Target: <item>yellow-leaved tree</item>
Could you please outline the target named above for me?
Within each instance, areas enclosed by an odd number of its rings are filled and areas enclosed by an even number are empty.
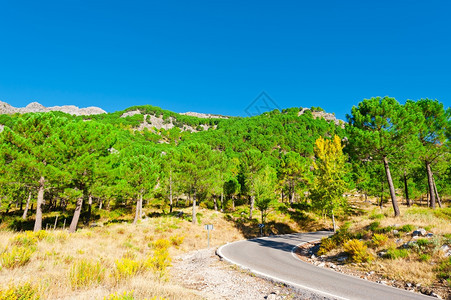
[[[315,170],[315,179],[313,188],[311,191],[311,197],[313,206],[324,211],[332,216],[334,232],[336,231],[335,217],[334,212],[340,205],[344,204],[344,199],[343,194],[346,190],[348,186],[346,179],[346,157],[342,150],[343,149],[340,138],[335,135],[332,140],[325,139],[321,137],[316,140],[315,145],[315,155],[316,159],[313,165]]]

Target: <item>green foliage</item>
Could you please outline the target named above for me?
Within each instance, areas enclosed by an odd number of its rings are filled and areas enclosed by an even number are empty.
[[[424,253],[419,255],[419,260],[424,262],[428,262],[431,258],[431,255]]]
[[[413,225],[407,224],[402,226],[398,229],[400,232],[404,232],[407,233],[413,231],[415,227]]]
[[[320,247],[317,253],[319,255],[324,255],[326,254],[337,247],[336,241],[330,238],[322,238]]]
[[[390,259],[397,259],[401,258],[403,259],[408,257],[409,255],[409,250],[407,249],[389,248],[386,253],[384,257]]]
[[[32,255],[36,250],[36,246],[12,246],[9,250],[5,249],[0,255],[0,263],[2,267],[6,268],[11,269],[26,265],[30,260]]]
[[[440,263],[435,270],[438,272],[437,277],[443,279],[447,280],[450,286],[451,286],[451,256],[440,262]]]
[[[334,136],[333,140],[326,140],[321,137],[316,141],[315,153],[317,158],[314,164],[315,172],[316,175],[314,185],[311,191],[311,197],[313,205],[319,209],[324,210],[333,214],[336,209],[345,203],[342,194],[346,191],[348,184],[344,179],[346,176],[346,156],[343,154],[342,149],[341,141],[338,136]]]
[[[72,288],[77,289],[84,289],[93,286],[101,284],[105,278],[105,270],[102,266],[100,262],[95,262],[84,259],[81,259],[72,265],[69,272],[69,280]]]
[[[37,286],[31,283],[27,282],[19,285],[15,285],[11,286],[4,290],[0,290],[0,300],[36,300],[41,299],[41,297]]]
[[[350,255],[350,261],[356,262],[357,263],[364,262],[368,262],[372,260],[373,258],[371,254],[367,252],[367,247],[364,242],[360,241],[356,239],[354,239],[347,241],[343,246],[345,251]]]
[[[381,222],[375,221],[371,223],[370,222],[369,229],[370,230],[372,231],[375,232],[379,229],[380,223]]]

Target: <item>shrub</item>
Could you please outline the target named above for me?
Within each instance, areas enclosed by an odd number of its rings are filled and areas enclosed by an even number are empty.
[[[372,256],[367,251],[367,247],[363,242],[356,239],[351,239],[353,240],[350,240],[344,244],[344,249],[350,256],[350,260],[357,263],[364,262],[368,262],[372,260]]]
[[[414,230],[414,226],[409,224],[405,224],[407,225],[404,225],[398,229],[401,232],[406,232],[404,233],[410,232]]]
[[[0,290],[0,300],[26,300],[30,299],[35,300],[40,299],[38,288],[30,283],[26,283],[24,284],[12,286],[10,287],[5,290]]]
[[[70,270],[69,274],[69,278],[71,286],[76,289],[89,287],[93,285],[98,285],[104,280],[105,276],[105,269],[101,266],[100,262],[96,262],[96,263],[83,259],[73,264]]]
[[[374,232],[379,228],[380,224],[380,222],[376,221],[372,222],[369,226],[369,229]]]
[[[388,238],[387,236],[383,234],[379,234],[375,233],[372,238],[372,244],[376,247],[382,246],[385,245],[388,240]]]
[[[430,241],[427,239],[421,238],[417,240],[416,243],[420,248],[423,248],[430,244]]]
[[[179,236],[175,235],[177,236],[172,236],[170,239],[173,246],[178,247],[182,244],[184,240],[184,236]]]
[[[426,262],[430,260],[431,258],[432,257],[428,254],[424,254],[424,253],[419,256],[420,261]]]
[[[26,231],[26,232],[18,234],[14,237],[10,239],[11,246],[12,245],[26,247],[30,247],[36,245],[38,241],[37,237],[35,236],[33,232],[29,231]]]
[[[380,213],[375,213],[377,212],[373,210],[370,215],[369,218],[373,220],[378,219],[379,219],[379,220],[384,218],[385,217],[384,214]]]
[[[134,300],[133,292],[125,292],[122,294],[118,294],[116,293],[108,295],[110,296],[104,297],[104,300]]]
[[[171,260],[168,249],[170,244],[168,240],[163,239],[159,239],[153,243],[154,251],[154,255],[148,258],[146,262],[146,266],[152,268],[159,279],[163,278],[166,274],[167,269],[171,264]]]
[[[321,244],[317,254],[319,255],[323,255],[336,248],[337,246],[335,241],[329,238],[322,238],[321,240]]]
[[[443,260],[435,270],[438,272],[437,277],[443,279],[447,280],[450,284],[451,286],[451,256],[444,260]]]
[[[140,262],[127,258],[123,258],[115,261],[116,266],[115,277],[117,281],[120,281],[134,276],[139,272],[143,270],[144,266]]]
[[[29,247],[17,246],[13,246],[10,251],[6,250],[0,254],[0,262],[2,266],[6,268],[11,269],[25,265],[30,261],[32,255],[36,250],[34,246]]]
[[[407,258],[409,255],[409,250],[405,249],[389,248],[387,251],[387,252],[384,257],[390,259]]]
[[[350,225],[350,223],[347,223],[342,227],[332,236],[329,238],[332,239],[338,247],[338,245],[341,245],[353,238],[354,238],[354,236],[348,229]]]

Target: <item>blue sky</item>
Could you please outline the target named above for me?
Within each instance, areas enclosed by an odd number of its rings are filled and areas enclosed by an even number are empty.
[[[448,1],[229,1],[20,1],[0,1],[0,100],[15,106],[24,106],[34,100],[46,106],[73,104],[81,107],[98,106],[110,112],[124,109],[133,105],[150,104],[178,112],[191,111],[244,116],[246,107],[264,90],[280,108],[319,106],[343,119],[353,106],[364,98],[389,95],[403,103],[406,99],[432,98],[440,100],[449,108],[451,101],[451,23],[449,16],[451,5]]]

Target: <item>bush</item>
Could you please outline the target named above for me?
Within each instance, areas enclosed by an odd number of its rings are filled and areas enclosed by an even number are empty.
[[[105,269],[101,266],[100,262],[96,262],[96,263],[83,259],[73,264],[70,270],[69,274],[69,278],[71,286],[76,289],[81,288],[86,288],[91,286],[100,284],[105,278]]]
[[[0,255],[0,262],[1,266],[10,269],[26,265],[30,260],[32,255],[36,250],[34,246],[28,247],[17,246],[13,246],[10,251],[5,250]]]
[[[383,234],[379,234],[375,233],[372,238],[372,243],[375,247],[379,247],[385,245],[388,240],[388,238],[387,236]]]
[[[378,231],[379,225],[380,227],[380,222],[376,221],[372,222],[369,226],[369,230],[373,231],[374,233],[377,229]]]
[[[404,233],[410,232],[414,230],[414,226],[409,224],[405,224],[407,225],[404,225],[398,229],[401,232],[406,232]]]
[[[322,238],[320,247],[317,253],[318,255],[322,255],[326,254],[330,251],[336,248],[337,246],[335,241],[329,238]]]
[[[122,280],[130,278],[134,276],[145,268],[142,263],[139,262],[128,258],[123,258],[120,260],[116,260],[115,262],[116,266],[115,277],[117,282],[121,281]]]
[[[419,257],[420,261],[426,262],[430,260],[431,258],[432,257],[428,254],[421,254]]]
[[[430,241],[427,239],[421,238],[417,240],[416,243],[420,248],[423,248],[430,244]]]
[[[116,293],[108,295],[110,296],[104,297],[104,300],[134,300],[133,292],[125,292],[122,294],[118,294]]]
[[[344,244],[344,249],[350,256],[350,260],[357,263],[364,262],[368,262],[372,260],[372,256],[367,251],[367,246],[361,241],[355,239],[351,239],[353,240],[350,240]]]
[[[184,236],[179,236],[175,235],[177,236],[172,236],[170,239],[173,246],[178,247],[182,244],[184,240]]]
[[[443,279],[447,280],[450,284],[451,286],[451,256],[444,260],[443,260],[435,270],[438,272],[437,277]]]
[[[36,286],[31,284],[32,283],[25,283],[25,284],[13,286],[10,287],[5,290],[0,290],[0,300],[26,300],[30,299],[32,300],[36,300],[40,299],[40,297],[39,292]]]
[[[409,255],[409,250],[405,249],[389,248],[387,251],[387,252],[384,257],[390,259],[407,258]]]
[[[163,239],[159,239],[153,243],[154,251],[154,255],[148,258],[145,265],[153,269],[155,274],[157,275],[159,279],[165,277],[167,269],[171,264],[171,260],[168,249],[170,244],[168,240]]]

